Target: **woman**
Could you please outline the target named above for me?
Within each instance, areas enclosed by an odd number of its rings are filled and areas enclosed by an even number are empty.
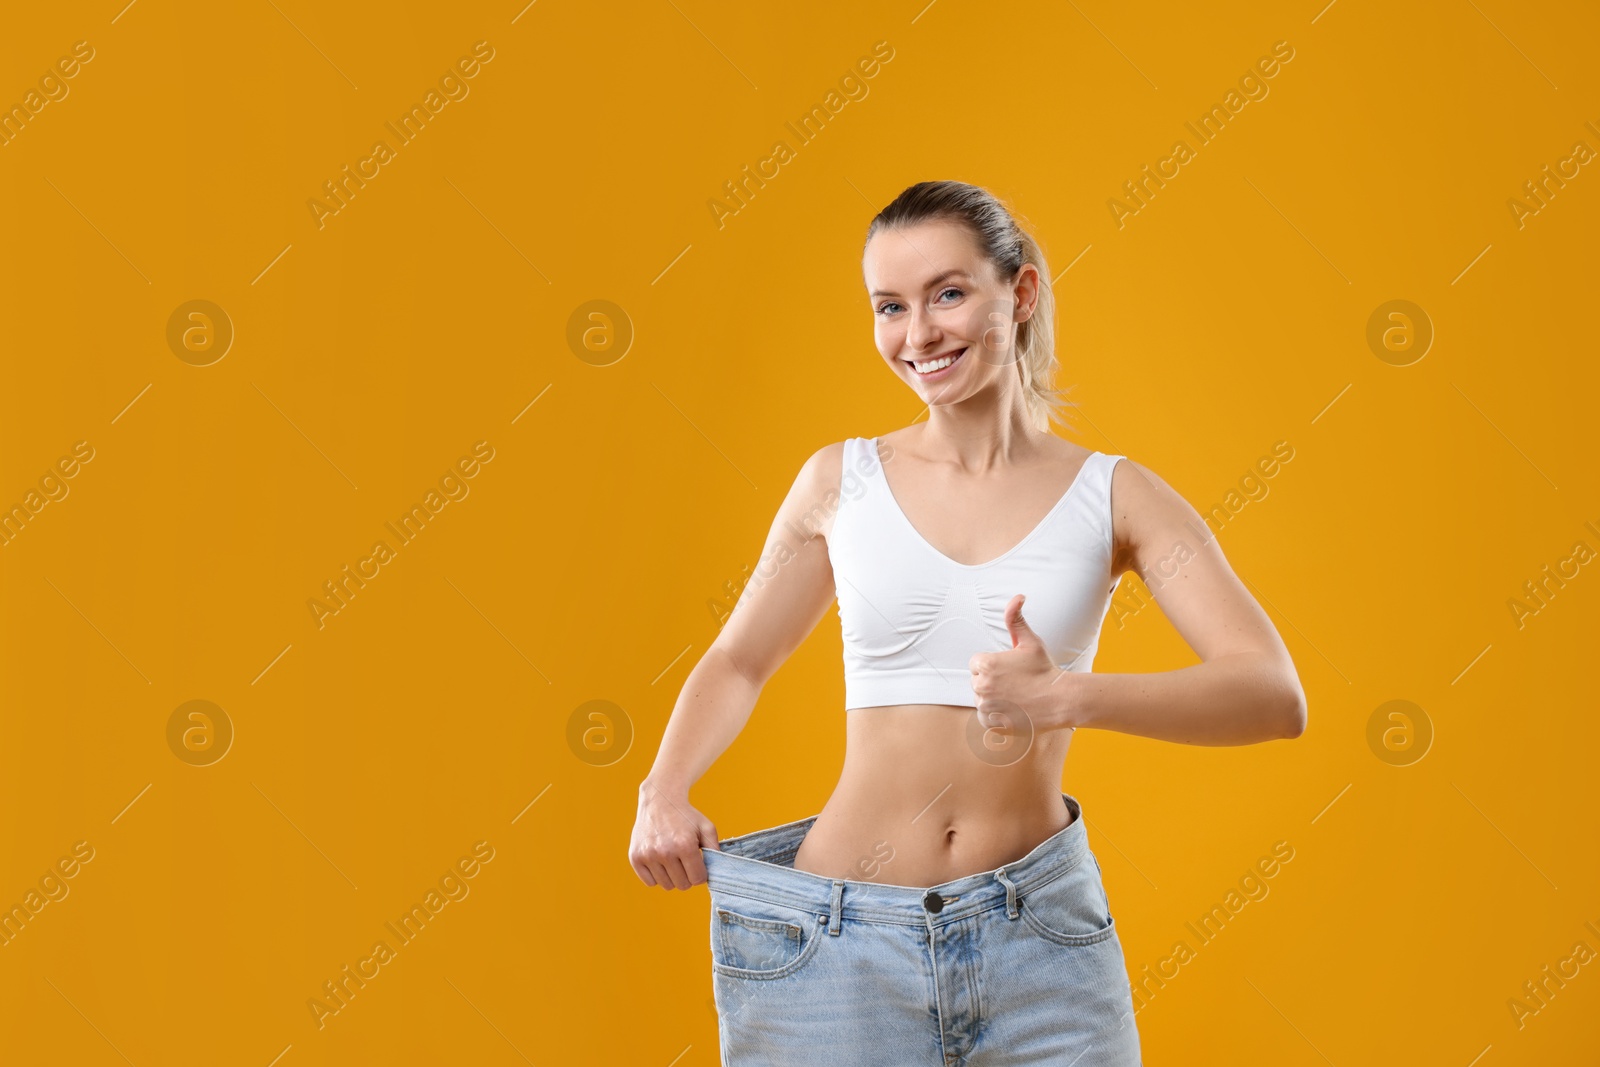
[[[874,439],[857,438],[823,447],[805,463],[772,524],[762,568],[685,684],[640,797],[629,862],[646,885],[683,889],[709,883],[716,999],[724,1064],[1126,1065],[1141,1062],[1125,960],[1077,799],[1059,790],[1071,735],[1080,725],[1190,744],[1233,745],[1300,736],[1306,725],[1305,697],[1285,645],[1185,500],[1140,463],[1072,445],[1049,432],[1057,413],[1050,274],[1037,244],[989,192],[956,181],[914,184],[871,221],[862,263],[879,349],[888,366],[928,407],[928,419]],[[688,791],[743,728],[765,683],[811,631],[837,595],[845,646],[847,752],[839,785],[819,815],[718,843],[714,824],[688,802]],[[1202,663],[1178,670],[1137,674],[1091,674],[1101,624],[1121,573],[1139,573]]]

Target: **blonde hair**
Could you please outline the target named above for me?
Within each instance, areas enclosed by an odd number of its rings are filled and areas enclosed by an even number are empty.
[[[1032,316],[1017,325],[1016,365],[1030,417],[1036,429],[1048,433],[1052,424],[1064,424],[1060,409],[1069,405],[1065,392],[1054,387],[1060,364],[1055,351],[1055,301],[1047,261],[1039,244],[1002,201],[986,190],[957,180],[921,182],[907,188],[873,218],[867,232],[867,242],[880,230],[907,227],[926,221],[952,221],[968,230],[1002,282],[1014,282],[1024,264],[1032,264],[1039,273],[1038,298]]]

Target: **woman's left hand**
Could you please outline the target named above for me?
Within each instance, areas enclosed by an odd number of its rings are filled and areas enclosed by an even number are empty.
[[[1002,652],[976,653],[969,661],[973,690],[979,701],[977,712],[981,725],[1002,733],[1035,733],[1046,730],[1074,728],[1068,707],[1071,680],[1054,663],[1042,639],[1031,629],[1022,616],[1023,594],[1018,594],[1006,605],[1005,620],[1014,648]]]

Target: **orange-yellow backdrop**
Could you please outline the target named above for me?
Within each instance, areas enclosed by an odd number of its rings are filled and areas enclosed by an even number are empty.
[[[991,187],[1029,220],[1049,254],[1077,442],[1145,462],[1217,522],[1223,549],[1285,636],[1309,695],[1310,729],[1298,741],[1209,750],[1096,731],[1078,736],[1063,785],[1083,800],[1134,982],[1165,966],[1137,1016],[1150,1063],[1547,1065],[1590,1062],[1600,1013],[1600,873],[1593,844],[1600,479],[1595,476],[1593,260],[1600,206],[1594,9],[1575,4],[1240,4],[1213,11],[1101,3],[716,5],[711,3],[211,4],[112,1],[10,11],[0,47],[1,189],[9,207],[3,258],[4,754],[0,903],[13,910],[0,951],[4,1060],[87,1064],[716,1063],[705,895],[643,888],[625,858],[637,793],[685,675],[706,648],[800,462],[822,444],[926,417],[875,354],[858,252],[870,216],[912,181],[954,177]],[[763,693],[749,727],[691,794],[727,837],[819,811],[837,775],[844,730],[838,622],[832,612]],[[1172,670],[1195,658],[1126,577],[1095,669]],[[442,881],[457,896],[335,1012],[309,1005]],[[1294,856],[1208,945],[1188,930],[1280,841]],[[323,590],[382,539],[395,551],[339,609]],[[1193,154],[1137,201],[1125,190],[1183,139]],[[437,514],[410,544],[386,528],[433,491]],[[615,704],[610,738],[573,729],[580,707]],[[1281,441],[1294,453],[1270,480],[1249,473]],[[1189,129],[1216,104],[1229,120],[1208,144]],[[417,103],[428,121],[408,142],[389,129]],[[1245,77],[1276,46],[1293,57],[1259,81]],[[804,142],[791,127],[816,106],[827,120]],[[1163,965],[1180,939],[1195,958]]]

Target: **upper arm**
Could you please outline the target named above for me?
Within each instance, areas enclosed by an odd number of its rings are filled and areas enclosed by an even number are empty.
[[[731,614],[711,647],[727,655],[741,675],[757,686],[763,685],[811,632],[835,598],[835,582],[823,530],[827,518],[837,506],[843,465],[843,441],[821,448],[805,462],[775,515],[758,561]]]
[[[1126,458],[1114,468],[1112,489],[1114,541],[1113,578],[1131,569],[1138,573],[1180,635],[1202,660],[1244,652],[1259,652],[1282,658],[1292,675],[1292,662],[1277,629],[1228,564],[1213,533],[1195,509],[1183,497],[1149,469]]]

